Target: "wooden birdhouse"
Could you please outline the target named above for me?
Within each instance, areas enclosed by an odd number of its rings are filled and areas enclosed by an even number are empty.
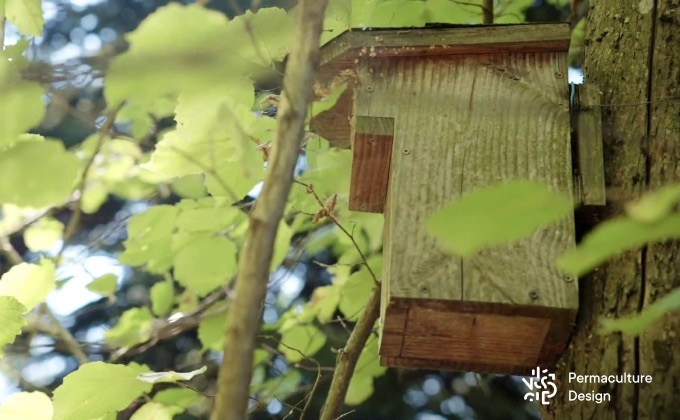
[[[541,181],[569,194],[574,190],[571,139],[567,51],[569,46],[568,24],[539,24],[364,30],[347,31],[323,47],[319,81],[328,84],[342,74],[351,83],[333,107],[312,119],[312,129],[338,147],[353,148],[350,210],[385,213],[385,225],[380,350],[381,363],[388,366],[517,374],[529,374],[533,368],[553,365],[568,341],[578,306],[577,280],[556,271],[554,259],[575,244],[573,217],[542,230],[525,240],[489,249],[465,261],[444,252],[425,230],[425,218],[465,193],[509,178]],[[589,186],[580,179],[577,191]]]

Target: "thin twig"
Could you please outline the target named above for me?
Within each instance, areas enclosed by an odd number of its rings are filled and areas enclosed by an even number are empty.
[[[78,227],[82,213],[82,202],[85,188],[87,181],[87,176],[99,153],[115,122],[116,117],[124,103],[120,103],[107,114],[106,120],[102,125],[99,131],[97,141],[92,155],[86,163],[80,180],[76,189],[79,193],[73,212],[64,232],[63,239],[63,245],[55,260],[59,261],[68,243],[72,238]]]
[[[0,51],[4,51],[5,30],[5,21],[6,23],[5,15],[5,11],[1,9],[0,14]]]
[[[45,302],[41,306],[42,313],[50,320],[51,324],[55,326],[55,333],[58,339],[60,339],[65,345],[67,349],[81,365],[89,362],[87,355],[82,350],[79,344],[68,330],[61,323]]]
[[[144,352],[160,341],[173,338],[197,327],[201,320],[203,315],[214,305],[226,296],[226,289],[218,289],[210,294],[200,302],[198,306],[181,317],[170,322],[166,320],[164,324],[158,328],[154,330],[149,338],[143,342],[129,347],[123,347],[110,356],[109,362],[114,363],[124,358],[130,357]],[[233,282],[233,277],[229,282]]]
[[[348,231],[332,214],[325,215],[350,239],[359,254],[363,265],[365,265],[371,276],[376,284],[378,283],[378,279],[375,273],[372,269],[368,263],[367,259],[364,254],[360,247],[356,241],[353,234]],[[306,184],[300,181],[295,180],[295,182],[306,187],[308,192],[313,195],[318,204],[323,208],[325,206],[316,192],[312,184]]]

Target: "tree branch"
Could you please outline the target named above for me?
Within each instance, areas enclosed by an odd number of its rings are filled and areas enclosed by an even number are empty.
[[[276,138],[272,148],[268,170],[262,192],[253,209],[244,247],[239,260],[239,267],[235,289],[235,299],[229,311],[222,364],[219,373],[217,392],[211,420],[246,420],[252,371],[253,353],[265,296],[276,234],[290,190],[301,143],[303,139],[306,113],[313,96],[313,86],[320,57],[319,46],[324,12],[328,0],[300,0],[296,26],[284,81],[284,88],[278,118]]]
[[[374,287],[364,310],[351,334],[345,347],[338,352],[337,363],[326,402],[322,410],[321,416],[321,420],[335,420],[342,417],[342,409],[350,381],[360,355],[368,339],[379,316],[381,292],[381,284],[377,282]]]
[[[490,25],[494,23],[494,0],[482,0],[483,2],[482,11],[483,9],[483,23],[486,25]]]
[[[86,163],[80,180],[76,189],[79,193],[76,200],[74,210],[65,230],[63,237],[63,245],[56,259],[58,261],[69,242],[75,233],[80,221],[82,213],[82,199],[87,180],[87,175],[102,147],[106,138],[113,127],[117,115],[124,103],[120,103],[107,114],[107,118],[102,125],[99,131],[97,143],[91,157]]]

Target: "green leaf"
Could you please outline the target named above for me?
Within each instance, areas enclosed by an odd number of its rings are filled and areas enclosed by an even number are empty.
[[[15,298],[11,296],[0,296],[0,325],[3,325],[0,329],[0,357],[4,356],[4,349],[5,345],[13,343],[16,336],[21,333],[21,328],[27,324],[26,319],[22,316],[27,310],[25,306]]]
[[[465,3],[460,3],[449,0],[427,0],[426,5],[425,15],[428,23],[472,24],[477,24],[482,22],[483,18],[482,9],[473,2]],[[477,3],[481,6],[481,2]]]
[[[45,113],[45,105],[42,98],[44,92],[39,84],[22,80],[20,72],[20,66],[5,60],[0,60],[0,95],[1,99],[0,104],[0,151],[15,144],[18,136],[40,123]],[[3,179],[0,183],[0,191],[4,190],[7,181]],[[29,166],[30,170],[38,167]],[[0,202],[5,201],[1,197]],[[29,171],[25,168],[24,172]]]
[[[43,15],[41,5],[41,0],[5,0],[5,14],[8,20],[13,23],[22,34],[36,36],[41,36],[44,23]]]
[[[179,381],[184,381],[191,380],[193,377],[203,373],[207,370],[207,366],[203,366],[202,368],[189,372],[184,373],[171,371],[165,372],[153,372],[143,373],[139,374],[138,378],[140,381],[147,382],[152,384],[161,383],[175,383]]]
[[[118,256],[121,263],[133,266],[147,265],[147,270],[154,273],[165,273],[172,265],[173,254],[171,247],[172,237],[178,212],[176,206],[164,205],[159,205],[151,208],[143,213],[133,216],[128,225],[128,238],[125,242],[125,251]]]
[[[207,196],[207,191],[204,182],[203,176],[198,174],[191,174],[193,175],[188,175],[177,178],[172,181],[170,187],[175,194],[183,198],[199,198]]]
[[[207,90],[229,77],[234,71],[231,67],[243,66],[231,56],[229,43],[235,41],[228,39],[227,20],[225,14],[195,5],[185,6],[173,3],[167,6],[159,8],[142,22],[136,30],[125,36],[130,45],[128,50],[114,59],[109,69],[105,86],[105,96],[108,104],[117,104],[128,98],[138,105],[153,103],[158,98],[184,91],[195,91]]]
[[[497,5],[494,10],[497,15],[494,20],[494,24],[499,24],[522,23],[525,21],[525,16],[526,10],[534,4],[535,4],[534,0],[515,0],[513,1]]]
[[[680,183],[667,185],[655,191],[645,194],[641,199],[636,202],[626,204],[626,212],[631,219],[645,223],[653,223],[659,221],[663,218],[671,213],[680,201]]]
[[[354,27],[388,27],[392,28],[397,27],[420,27],[425,25],[426,21],[426,2],[422,1],[400,0],[374,1],[358,0],[353,0],[353,14],[352,19]]]
[[[638,336],[651,324],[667,313],[680,309],[680,288],[676,288],[668,294],[643,310],[638,314],[632,316],[616,319],[600,318],[601,328],[601,333],[606,334],[616,332],[621,332],[630,336]]]
[[[327,7],[326,12],[324,16],[323,31],[321,35],[321,45],[325,44],[345,31],[351,29],[352,0],[330,0]]]
[[[151,333],[153,322],[153,318],[147,307],[141,308],[132,308],[125,311],[114,328],[107,330],[105,334],[105,339],[106,343],[116,346],[125,347],[130,347],[143,342],[149,339]]]
[[[0,418],[4,420],[24,420],[28,419],[35,420],[52,420],[53,414],[53,407],[52,402],[48,396],[41,392],[20,392],[11,395],[5,399],[0,409]]]
[[[575,276],[579,276],[593,269],[611,257],[621,252],[638,248],[648,243],[666,240],[680,237],[680,214],[674,214],[656,223],[644,223],[627,218],[621,217],[606,221],[590,232],[576,248],[566,252],[557,260],[557,268]]]
[[[118,279],[116,275],[111,273],[107,273],[95,279],[87,285],[87,289],[95,293],[99,294],[103,296],[109,296],[114,294],[117,288],[117,283]]]
[[[151,401],[145,404],[130,417],[130,420],[172,420],[174,416],[182,411],[181,409],[171,408],[159,403]]]
[[[35,252],[48,251],[55,247],[62,238],[64,230],[64,225],[60,221],[50,217],[43,217],[29,226],[24,232],[24,240],[27,246],[30,250]]]
[[[274,61],[281,61],[288,51],[294,27],[293,20],[284,9],[272,7],[260,9],[255,15],[248,9],[245,14],[235,17],[229,25],[229,39],[244,39],[241,44],[237,45],[240,57],[259,66],[264,67],[269,65]]]
[[[291,245],[291,241],[293,233],[287,223],[283,220],[279,223],[279,227],[276,236],[272,258],[270,266],[270,271],[274,271],[284,260]]]
[[[341,288],[341,295],[339,303],[339,309],[349,321],[357,321],[365,307],[371,293],[375,285],[374,281],[367,269],[363,268],[350,275],[348,280]]]
[[[174,269],[175,279],[189,290],[202,297],[219,287],[227,285],[227,280],[231,278],[236,269],[236,246],[230,241],[224,237],[207,234],[196,234],[191,239],[177,254],[174,261]]]
[[[0,278],[0,296],[10,296],[15,298],[29,311],[39,304],[44,302],[49,292],[55,288],[55,271],[54,262],[44,259],[38,264],[22,263],[14,266]]]
[[[380,365],[379,354],[379,345],[377,337],[375,335],[371,335],[363,349],[357,362],[355,369],[355,375],[361,375],[373,377],[378,377],[383,375],[387,371],[386,367]]]
[[[73,155],[65,151],[62,143],[58,141],[21,141],[8,150],[0,151],[0,202],[11,203],[23,206],[40,208],[63,203],[69,196],[77,179],[79,167],[78,159]],[[18,107],[13,113],[21,113]],[[3,112],[0,108],[0,119]],[[3,96],[2,104],[6,102]]]
[[[347,81],[339,85],[332,90],[327,96],[318,101],[313,102],[312,105],[311,116],[314,117],[321,113],[330,109],[335,105],[337,101],[343,93],[347,90],[348,85]]]
[[[326,140],[319,138],[310,140],[306,146],[308,169],[301,177],[304,182],[313,184],[318,195],[324,200],[334,194],[338,194],[338,202],[335,209],[342,209],[347,207],[351,175],[352,152],[350,150],[333,148]],[[315,213],[319,208],[318,204],[311,195],[300,189],[303,198],[300,203],[295,203],[296,209],[309,213]]]
[[[328,323],[332,318],[337,308],[340,301],[341,292],[341,288],[335,285],[330,285],[317,288],[314,290],[310,304],[311,304],[318,318],[321,323]]]
[[[169,388],[159,391],[154,395],[153,400],[167,406],[185,409],[193,405],[200,403],[205,398],[196,392],[192,390],[184,388]]]
[[[521,239],[531,234],[540,228],[561,219],[574,209],[571,198],[561,193],[551,191],[543,184],[529,181],[515,180],[476,190],[467,194],[430,216],[426,223],[427,232],[438,239],[444,248],[463,257],[469,257],[483,248]]]
[[[282,334],[278,349],[286,358],[289,362],[293,363],[302,361],[306,357],[311,357],[323,347],[326,342],[326,337],[321,330],[311,325],[300,325],[298,324],[286,329]]]
[[[214,315],[206,316],[201,321],[198,328],[198,337],[202,345],[203,350],[211,350],[219,353],[223,349],[226,326],[226,314],[216,314]]]
[[[270,118],[257,119],[251,108],[254,96],[254,91],[251,80],[243,79],[233,86],[222,90],[215,88],[209,93],[180,94],[177,109],[177,129],[164,135],[153,154],[150,162],[143,167],[166,177],[181,176],[204,173],[219,182],[221,187],[232,200],[237,201],[252,188],[255,183],[263,178],[264,170],[261,152],[257,151],[257,144],[250,139],[268,129]]]
[[[24,57],[23,54],[31,43],[31,39],[19,39],[16,43],[12,45],[6,46],[4,50],[0,52],[0,56],[6,59],[13,65],[15,69],[20,71],[25,69],[29,64],[29,60]]]
[[[153,285],[150,290],[150,296],[153,313],[157,316],[164,316],[171,310],[174,305],[175,295],[175,289],[173,283],[168,281],[162,281]]]
[[[345,399],[345,404],[351,406],[355,406],[360,404],[367,400],[374,392],[373,379],[371,376],[359,375],[355,375],[351,378]]]
[[[217,197],[227,197],[234,201],[237,201],[244,197],[253,187],[255,183],[250,179],[244,175],[241,166],[238,162],[226,162],[221,165],[212,173],[206,175],[205,180],[205,186],[210,194]]]
[[[187,232],[216,232],[224,230],[230,227],[240,213],[238,209],[234,207],[215,206],[214,200],[210,200],[212,204],[205,207],[200,207],[182,211],[177,219],[176,224],[178,228]]]
[[[92,362],[80,366],[78,370],[66,376],[62,384],[55,390],[53,399],[54,407],[54,420],[94,419],[113,411],[119,411],[127,407],[131,402],[142,394],[150,392],[153,385],[137,380],[138,371],[130,367],[99,362]]]
[[[284,401],[289,397],[299,391],[302,380],[302,376],[299,370],[290,370],[283,375],[268,380],[261,385],[250,388],[252,393],[257,393],[259,401],[267,402],[274,398]]]

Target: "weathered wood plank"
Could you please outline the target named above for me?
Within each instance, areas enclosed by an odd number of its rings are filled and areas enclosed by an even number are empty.
[[[484,252],[479,256],[464,262],[441,251],[434,239],[425,233],[423,223],[426,217],[467,191],[510,178],[524,178],[542,181],[561,191],[572,192],[568,107],[566,85],[566,61],[561,53],[533,54],[479,54],[450,57],[375,59],[359,63],[359,74],[372,74],[370,100],[357,101],[357,113],[371,116],[395,116],[395,132],[389,193],[392,204],[388,242],[395,244],[385,256],[390,269],[391,296],[515,303],[574,308],[577,300],[576,282],[567,282],[553,267],[554,257],[574,245],[573,218],[569,217],[557,225],[540,231],[524,241]]]
[[[584,84],[577,86],[578,97],[577,116],[577,133],[578,163],[582,204],[588,205],[597,205],[602,206],[606,205],[606,193],[604,175],[604,166],[600,100],[601,94],[597,86]]]
[[[321,63],[351,63],[362,57],[385,57],[462,54],[475,53],[526,52],[567,52],[569,45],[569,25],[565,23],[553,24],[501,25],[484,26],[480,25],[438,28],[390,29],[385,28],[368,30],[357,29],[346,32],[333,40],[323,47]]]
[[[428,367],[434,369],[461,369],[482,372],[517,374],[525,371],[527,375],[533,366],[553,366],[563,351],[572,330],[576,309],[547,308],[535,305],[522,305],[429,299],[393,299],[389,300],[387,311],[383,318],[383,325],[380,352],[382,362],[392,366],[413,367]],[[500,344],[495,347],[496,354],[487,358],[484,350],[496,340],[513,345],[516,329],[533,332],[534,337],[526,337],[527,343],[519,350]],[[495,328],[498,323],[507,323],[506,327],[492,332],[487,328]],[[473,324],[470,320],[479,316],[492,317]],[[527,353],[521,353],[531,346],[536,357]],[[507,360],[501,360],[505,354],[511,354]],[[434,340],[440,344],[434,347],[430,340]],[[477,328],[476,323],[489,326]],[[473,349],[476,357],[468,356]],[[470,326],[458,325],[469,321]],[[464,332],[476,328],[476,332]],[[519,357],[515,352],[520,352],[523,356]],[[426,325],[432,321],[434,325]],[[492,334],[487,338],[486,333]]]
[[[550,323],[548,319],[517,316],[441,312],[415,307],[409,311],[408,325],[401,355],[407,358],[449,360],[472,363],[479,360],[494,364],[514,366],[525,366],[536,365]]]
[[[355,122],[354,135],[352,147],[353,156],[349,205],[350,210],[366,212],[382,213],[385,205],[389,178],[394,128],[394,119],[390,118],[357,116]]]
[[[350,87],[346,91],[341,94],[333,107],[316,115],[310,122],[310,130],[328,140],[333,146],[340,148],[349,148],[351,139],[352,131],[351,123],[353,116],[352,112],[353,104],[354,89]]]

